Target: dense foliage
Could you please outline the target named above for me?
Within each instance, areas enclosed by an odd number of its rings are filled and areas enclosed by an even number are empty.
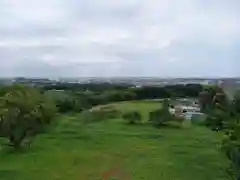
[[[223,142],[223,149],[225,150],[227,157],[231,160],[232,164],[232,168],[231,169],[234,176],[235,177],[239,180],[240,178],[240,126],[239,105],[238,107],[240,99],[236,98],[234,102],[232,102],[231,107],[232,108],[228,110],[231,112],[231,116],[230,117],[226,123],[227,124],[227,128],[225,130],[226,137]]]
[[[231,162],[232,162],[231,167],[229,172],[235,177],[239,179],[240,179],[240,122],[238,121],[232,121],[233,124],[226,134],[226,136],[224,140],[223,141],[223,149]]]
[[[128,84],[120,84],[102,83],[88,83],[84,84],[74,83],[56,83],[58,84],[46,85],[42,88],[45,90],[63,90],[80,91],[84,91],[89,90],[87,91],[102,92],[112,90],[123,90],[128,88],[132,86]]]
[[[4,93],[0,100],[0,135],[5,138],[9,141],[8,145],[12,146],[15,148],[19,148],[22,144],[24,140],[30,137],[34,137],[35,136],[42,131],[45,125],[50,123],[54,117],[55,113],[55,105],[48,99],[43,95],[36,89],[32,88],[28,88],[21,86],[14,86],[9,88],[8,92]]]
[[[114,102],[125,101],[139,100],[146,99],[160,99],[174,97],[198,97],[198,95],[203,89],[201,85],[196,84],[178,85],[174,85],[162,87],[132,87],[129,85],[117,85],[105,83],[99,84],[90,84],[67,84],[49,85],[43,88],[45,92],[51,92],[53,95],[55,91],[57,95],[62,93],[62,97],[60,96],[56,97],[56,103],[58,107],[60,112],[68,112],[72,111],[79,112],[85,109],[88,109],[94,106],[106,104]]]
[[[223,141],[223,149],[229,159],[232,163],[231,167],[229,172],[233,175],[234,179],[240,179],[240,107],[240,97],[238,92],[236,95],[234,101],[228,100],[226,96],[222,91],[218,89],[218,90],[209,89],[200,95],[200,101],[202,104],[202,110],[206,112],[208,116],[206,123],[206,125],[212,129],[212,130],[221,131],[225,133],[225,137]]]

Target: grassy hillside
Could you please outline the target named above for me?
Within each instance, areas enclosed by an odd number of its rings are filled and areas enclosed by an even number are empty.
[[[74,116],[67,116],[59,118],[56,128],[50,133],[39,136],[34,143],[32,149],[22,153],[10,152],[4,149],[0,153],[0,179],[7,180],[108,180],[112,179],[125,180],[208,180],[227,180],[228,178],[225,173],[227,165],[225,157],[217,150],[217,143],[221,141],[219,135],[203,127],[179,128],[170,128],[156,129],[148,125],[127,125],[122,119],[112,119],[86,125],[81,124],[81,115]],[[147,112],[160,107],[158,103],[141,102],[137,103],[122,103],[113,105],[122,111],[134,109],[139,109],[142,113],[145,119],[147,119]]]

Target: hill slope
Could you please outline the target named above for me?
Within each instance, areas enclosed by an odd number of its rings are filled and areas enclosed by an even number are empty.
[[[115,119],[103,121],[86,125],[80,124],[81,114],[74,116],[67,116],[60,118],[57,127],[50,133],[42,135],[37,138],[32,148],[24,153],[12,153],[5,151],[0,151],[0,179],[9,180],[103,180],[115,179],[122,180],[205,180],[224,180],[228,179],[225,173],[227,165],[225,157],[217,150],[217,143],[220,142],[220,135],[213,132],[203,127],[180,128],[170,128],[156,129],[148,125],[141,125],[131,126],[126,124],[120,119]],[[158,103],[140,102],[138,103],[120,103],[118,108],[124,111],[130,108],[139,109],[143,112],[145,118],[147,118],[147,111],[160,107]]]

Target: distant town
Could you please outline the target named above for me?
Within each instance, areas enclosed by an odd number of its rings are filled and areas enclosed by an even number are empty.
[[[14,78],[0,78],[0,86],[7,86],[15,84],[22,84],[28,86],[42,87],[47,85],[68,84],[68,83],[75,84],[98,84],[102,83],[115,84],[127,84],[134,87],[141,87],[145,86],[160,87],[171,85],[175,85],[180,84],[178,85],[195,84],[208,85],[219,86],[226,92],[229,97],[233,96],[236,91],[240,89],[240,78],[208,78],[210,79],[204,78],[173,78],[139,77],[128,77],[120,78],[122,77],[104,78],[91,77],[87,78],[60,78],[56,79],[44,78],[33,78],[18,77]]]
[[[60,78],[56,79],[44,78],[33,78],[17,77],[15,78],[0,78],[0,85],[22,84],[35,86],[47,84],[66,83],[77,83],[81,84],[96,83],[100,83],[121,84],[131,84],[137,86],[164,86],[168,85],[185,84],[192,84],[213,85],[218,85],[222,84],[235,85],[237,86],[240,85],[240,78],[212,78],[208,79],[200,78],[157,78],[153,77],[153,78],[149,77],[143,78],[145,77],[126,77],[122,78],[118,77],[114,78],[90,78],[92,77],[86,78]]]

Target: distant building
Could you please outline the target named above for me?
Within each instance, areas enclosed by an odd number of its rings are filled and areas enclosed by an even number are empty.
[[[13,84],[22,84],[28,86],[39,86],[53,84],[57,82],[53,81],[52,81],[48,79],[42,78],[16,78],[13,80]]]
[[[190,100],[189,100],[187,105],[186,101],[187,103],[187,99],[181,99],[176,102],[175,101],[175,105],[171,105],[169,108],[169,112],[177,117],[178,117],[193,121],[199,121],[197,122],[204,121],[206,117],[206,115],[205,114],[201,112],[199,105]]]

